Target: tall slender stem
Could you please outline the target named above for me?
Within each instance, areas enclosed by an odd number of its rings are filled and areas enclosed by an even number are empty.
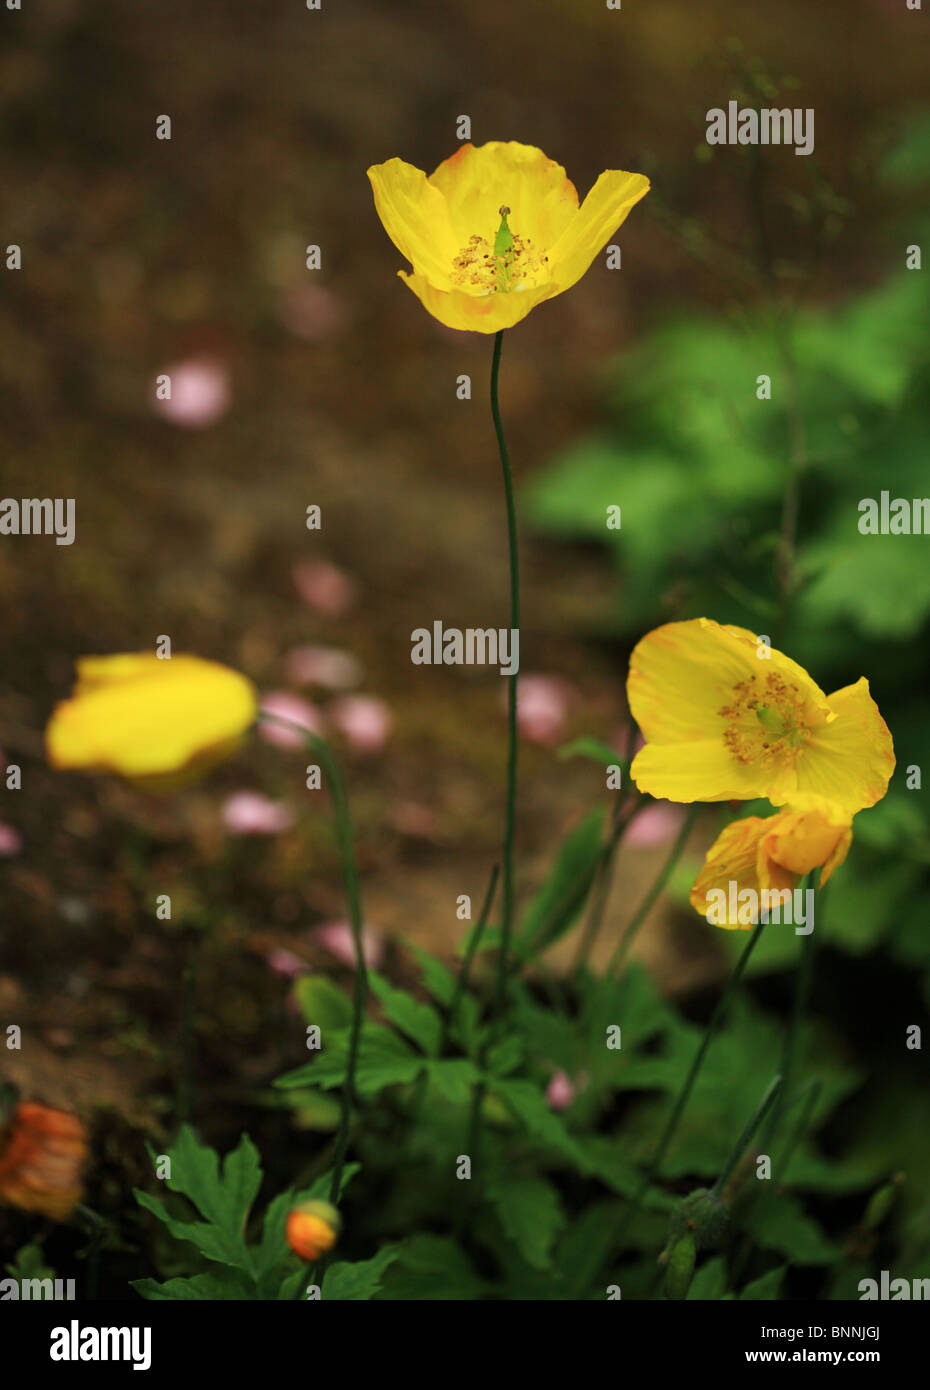
[[[607,973],[611,974],[622,964],[631,945],[642,924],[667,883],[679,859],[692,830],[700,809],[696,804],[690,808],[679,833],[657,878],[640,903],[624,932],[607,968]]]
[[[518,670],[509,677],[508,708],[508,748],[505,827],[502,866],[502,918],[495,1007],[498,1018],[503,1014],[506,993],[507,963],[513,927],[514,871],[514,845],[516,806],[518,750],[517,725]],[[502,329],[495,335],[490,380],[490,406],[500,456],[506,504],[510,582],[510,628],[512,634],[519,633],[520,615],[519,558],[515,497],[508,451],[499,408],[499,378],[503,334]]]
[[[764,1144],[770,1144],[781,1119],[785,1095],[791,1082],[796,1060],[801,1027],[805,1015],[813,981],[814,935],[814,921],[809,924],[811,929],[802,939],[801,958],[796,977],[794,999],[790,1024],[785,1039],[780,1068],[785,1085],[778,1103],[770,1115],[763,1138]],[[823,893],[819,888],[821,869],[817,868],[813,872],[810,882],[815,894],[813,901],[817,907],[822,907]]]
[[[332,800],[337,844],[339,849],[351,931],[356,957],[353,996],[353,1010],[344,1088],[334,1154],[334,1164],[329,1200],[334,1205],[338,1204],[342,1176],[347,1153],[353,1106],[357,1103],[355,1081],[368,984],[362,937],[362,904],[354,842],[354,832],[344,779],[337,759],[326,741],[302,726],[278,716],[264,714],[259,717],[264,722],[279,725],[301,734],[308,747],[319,759],[325,772]]]
[[[638,1209],[646,1192],[660,1168],[688,1101],[719,1023],[727,1008],[765,926],[765,921],[760,921],[756,926],[728,981],[706,1028],[702,1041],[689,1070],[687,1077],[647,1168],[646,1172],[633,1198],[624,1223],[619,1234],[623,1235],[632,1216]]]
[[[469,982],[471,969],[490,914],[499,874],[499,865],[494,864],[485,897],[477,923],[469,936],[469,941],[465,956],[457,978],[441,1033],[439,1051],[441,1055],[447,1042],[450,1029],[454,1026],[462,996],[466,992]]]
[[[734,1146],[711,1191],[711,1196],[717,1198],[722,1197],[725,1186],[758,1128],[771,1108],[782,1088],[782,1078],[777,1074],[772,1080],[758,1106]]]

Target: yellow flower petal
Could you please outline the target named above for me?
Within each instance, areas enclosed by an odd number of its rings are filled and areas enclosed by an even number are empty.
[[[538,303],[558,292],[555,285],[547,284],[531,290],[516,290],[511,293],[478,296],[456,289],[446,292],[436,288],[425,276],[399,271],[400,276],[434,318],[452,329],[492,333],[511,327],[525,317]]]
[[[578,194],[563,168],[536,147],[513,142],[492,142],[477,147],[466,143],[452,156],[439,165],[428,182],[443,193],[460,247],[475,233],[493,236],[500,222],[500,207],[510,208],[510,224],[514,233],[531,240],[543,251],[552,246],[578,214]]]
[[[422,171],[398,158],[393,158],[382,164],[373,166],[367,170],[372,187],[376,209],[385,229],[397,248],[410,262],[415,272],[427,278],[439,290],[450,290],[453,261],[461,246],[453,230],[447,203],[441,190],[429,182]]]
[[[48,759],[56,768],[114,772],[131,779],[157,782],[226,756],[238,743],[257,715],[257,695],[251,683],[237,672],[218,664],[183,654],[160,660],[152,652],[88,658],[78,662],[78,680],[73,696],[56,707],[46,729],[46,744]]]
[[[610,170],[601,174],[585,199],[576,216],[549,251],[550,264],[561,291],[570,288],[584,275],[594,258],[623,223],[632,207],[649,192],[650,181],[642,174]]]
[[[778,900],[764,895],[794,891],[804,876],[820,866],[820,885],[825,884],[834,871],[844,860],[852,843],[851,815],[820,796],[802,795],[797,802],[768,817],[747,817],[726,827],[709,851],[689,896],[692,905],[699,914],[706,917],[711,907],[714,915],[708,920],[727,928],[748,928],[766,907],[773,912]],[[749,894],[756,894],[754,916]]]
[[[828,696],[828,703],[836,718],[816,731],[798,764],[798,786],[801,791],[815,793],[831,799],[853,811],[872,806],[885,795],[895,764],[892,737],[869,691],[869,683],[864,677],[855,683]]]
[[[763,781],[757,768],[736,761],[718,738],[676,744],[649,743],[636,754],[631,767],[631,777],[639,790],[658,799],[684,803],[708,801],[751,800],[766,794],[762,789]]]
[[[648,743],[681,743],[707,740],[721,722],[718,713],[736,682],[744,679],[753,669],[754,649],[736,639],[726,641],[726,630],[709,619],[666,624],[650,632],[637,644],[631,656],[627,690],[630,711]]]
[[[852,841],[851,817],[839,807],[819,797],[807,796],[793,800],[789,808],[762,822],[766,830],[759,847],[768,866],[778,866],[799,879],[822,865],[820,883],[824,884],[845,858]]]
[[[775,805],[794,804],[805,792],[828,798],[850,815],[883,797],[895,763],[891,737],[863,681],[827,697],[802,667],[744,630],[701,619],[662,626],[641,639],[631,657],[627,690],[630,709],[648,744],[633,762],[632,776],[640,790],[656,797],[680,801],[767,798]]]
[[[396,158],[368,169],[377,211],[392,241],[411,263],[412,273],[399,272],[430,313],[450,328],[493,334],[522,320],[535,306],[574,284],[635,202],[649,190],[645,177],[616,171],[603,174],[580,209],[576,190],[562,167],[537,148],[514,142],[489,142],[482,146],[463,145],[427,179],[423,172]],[[510,240],[498,247],[497,237],[505,209]]]

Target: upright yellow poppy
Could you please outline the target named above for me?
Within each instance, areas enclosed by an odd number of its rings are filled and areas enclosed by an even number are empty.
[[[378,215],[395,246],[411,262],[413,273],[397,272],[435,318],[450,328],[492,333],[516,324],[538,304],[570,288],[585,274],[593,259],[649,188],[649,180],[641,174],[613,170],[602,173],[579,208],[578,193],[562,168],[537,148],[514,142],[492,142],[476,147],[467,143],[429,175],[396,157],[368,169]]]
[[[55,707],[46,730],[46,745],[49,761],[58,768],[114,772],[135,781],[164,785],[210,765],[233,751],[258,715],[256,690],[244,676],[220,664],[181,654],[160,660],[152,652],[81,658],[77,663],[78,681],[72,696]]]
[[[768,817],[747,817],[727,825],[708,852],[704,864],[691,890],[690,901],[695,910],[706,917],[710,904],[715,904],[714,924],[733,928],[751,925],[750,916],[733,909],[746,889],[758,894],[791,892],[804,876],[820,866],[821,887],[845,859],[852,841],[852,816],[823,797],[800,794],[787,807]],[[721,912],[717,904],[722,902],[728,906]]]
[[[827,696],[802,667],[745,630],[702,619],[659,626],[640,641],[631,656],[627,690],[630,709],[647,743],[634,760],[630,774],[640,790],[658,798],[681,802],[765,798],[780,806],[805,793],[826,797],[851,815],[883,798],[895,765],[892,740],[864,678]]]

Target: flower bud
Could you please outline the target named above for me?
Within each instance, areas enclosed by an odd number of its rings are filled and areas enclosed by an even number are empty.
[[[685,1300],[694,1272],[697,1251],[695,1240],[692,1234],[688,1233],[677,1242],[669,1254],[665,1280],[665,1293],[669,1300]]]
[[[291,1249],[306,1261],[313,1261],[331,1249],[336,1243],[341,1227],[341,1218],[335,1207],[326,1201],[312,1200],[303,1203],[289,1212],[286,1224],[286,1239]]]
[[[729,1223],[729,1211],[725,1203],[706,1188],[700,1188],[693,1192],[681,1202],[672,1214],[669,1232],[670,1243],[675,1243],[688,1233],[693,1234],[697,1249],[717,1246],[724,1237]]]

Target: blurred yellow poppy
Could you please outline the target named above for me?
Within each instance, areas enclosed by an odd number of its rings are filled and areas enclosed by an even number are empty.
[[[222,759],[235,749],[259,712],[256,691],[244,676],[220,664],[181,654],[160,660],[153,652],[79,658],[77,665],[77,683],[71,698],[60,703],[53,712],[45,732],[48,761],[57,768],[112,772],[147,785],[172,785]]]
[[[845,859],[852,841],[852,817],[825,798],[800,794],[787,807],[768,817],[746,817],[727,826],[712,846],[690,893],[691,905],[705,917],[711,904],[715,905],[714,923],[726,927],[745,927],[751,924],[751,914],[740,915],[739,908],[746,899],[739,896],[751,889],[763,906],[766,900],[762,894],[792,892],[804,876],[820,866],[821,887]]]
[[[641,174],[613,170],[602,173],[579,208],[578,193],[562,168],[537,148],[514,142],[490,142],[477,147],[467,143],[429,175],[396,157],[368,169],[378,215],[395,246],[411,262],[413,273],[397,272],[435,318],[450,328],[493,333],[519,322],[538,304],[570,288],[585,274],[593,259],[649,188],[649,180]]]
[[[768,799],[776,806],[796,801],[800,793],[826,797],[851,815],[883,798],[895,765],[892,739],[863,678],[827,696],[802,667],[748,631],[702,618],[660,626],[641,640],[631,656],[627,688],[630,710],[647,743],[633,761],[631,773],[638,789],[655,797],[679,802]]]

